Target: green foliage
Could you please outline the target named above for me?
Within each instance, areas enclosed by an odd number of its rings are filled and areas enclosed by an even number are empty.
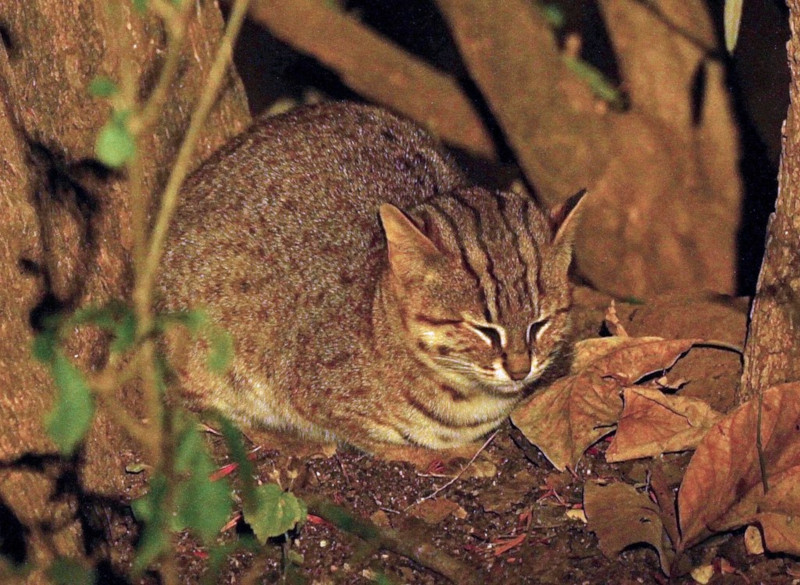
[[[290,492],[284,492],[277,484],[266,484],[258,487],[254,490],[254,499],[249,502],[243,502],[243,513],[245,521],[250,525],[259,542],[264,545],[268,538],[282,535],[305,521],[307,514],[307,509],[305,504]]]
[[[617,110],[623,110],[625,107],[625,100],[622,93],[597,69],[588,63],[579,59],[573,57],[567,56],[564,60],[568,68],[584,80],[589,86],[596,97],[606,102],[613,108]]]
[[[205,311],[200,309],[186,311],[179,311],[167,313],[157,316],[156,325],[162,332],[171,325],[176,324],[183,326],[189,331],[194,340],[209,326],[210,319]]]
[[[63,454],[68,455],[73,453],[88,431],[90,427],[95,408],[94,400],[89,387],[82,373],[60,352],[56,351],[51,362],[51,373],[59,391],[57,395],[54,407],[46,417],[46,426],[48,433]]]
[[[564,26],[565,20],[565,16],[562,7],[555,3],[547,3],[542,5],[541,4],[541,9],[550,27],[556,30],[560,30]]]
[[[131,503],[135,516],[144,526],[134,564],[137,575],[167,551],[170,544],[170,533],[187,529],[199,536],[206,545],[211,545],[221,529],[232,513],[232,498],[230,486],[224,478],[213,482],[210,478],[216,467],[197,428],[197,421],[192,415],[176,410],[172,415],[175,419],[175,443],[174,466],[169,474],[157,473],[150,480],[150,488],[147,494]],[[167,500],[170,488],[173,495]]]
[[[135,10],[140,14],[145,14],[147,10],[148,4],[148,0],[132,0],[132,4]]]
[[[231,457],[237,463],[242,486],[242,503],[244,519],[252,529],[259,542],[263,545],[269,538],[281,535],[306,521],[307,508],[304,502],[298,499],[291,492],[285,492],[276,484],[255,486],[252,479],[253,467],[247,456],[240,432],[226,419],[220,417],[220,425],[223,436],[226,440]]]
[[[122,353],[134,345],[136,322],[133,312],[121,303],[113,302],[101,307],[90,307],[79,310],[69,317],[55,316],[48,320],[45,328],[34,340],[32,352],[36,359],[48,365],[57,389],[56,399],[53,409],[46,415],[45,423],[48,433],[63,454],[68,455],[73,453],[90,428],[95,409],[95,404],[91,389],[84,375],[64,354],[59,347],[65,332],[82,325],[95,326],[112,334],[113,338],[111,350]]]
[[[208,338],[210,345],[209,352],[207,358],[207,364],[210,371],[217,373],[223,373],[227,370],[231,363],[233,358],[233,341],[231,335],[226,331],[218,328],[214,328],[209,331]]]
[[[53,328],[49,328],[39,334],[34,338],[32,350],[33,357],[37,360],[44,363],[49,363],[53,361],[56,355],[58,342],[57,330]]]
[[[232,500],[230,486],[224,478],[213,481],[209,477],[215,470],[215,466],[207,450],[194,419],[186,416],[183,422],[184,428],[178,438],[175,465],[175,469],[179,477],[186,477],[177,486],[177,528],[189,528],[201,537],[206,544],[210,544],[230,517],[232,510]]]
[[[733,53],[737,43],[740,28],[743,4],[743,0],[725,0],[724,11],[724,32],[726,48],[729,53]]]
[[[149,490],[146,495],[132,502],[131,505],[136,519],[143,523],[143,527],[133,563],[134,576],[138,576],[168,548],[170,543],[167,518],[168,512],[165,505],[168,485],[167,477],[160,473],[150,478],[149,485]]]
[[[60,557],[55,560],[47,570],[47,576],[50,582],[54,585],[93,585],[96,581],[96,576],[93,569],[89,569],[84,567],[76,561],[68,558]]]
[[[102,163],[111,168],[120,168],[133,158],[136,153],[136,143],[127,123],[130,112],[114,112],[111,119],[102,127],[95,143],[95,154]]]
[[[118,87],[111,79],[105,76],[96,76],[91,82],[89,86],[89,92],[93,97],[104,98],[110,97],[118,93]]]
[[[89,325],[97,327],[112,334],[113,340],[110,348],[112,352],[123,353],[134,346],[137,323],[135,314],[131,308],[117,301],[112,301],[100,307],[92,306],[77,310],[66,322],[66,326],[74,326]]]
[[[215,325],[205,311],[197,309],[196,310],[168,313],[161,315],[157,318],[157,328],[162,331],[172,324],[178,324],[183,326],[189,331],[193,340],[202,337],[208,341],[209,347],[206,363],[210,371],[217,373],[223,373],[231,364],[234,352],[233,339],[227,331]]]

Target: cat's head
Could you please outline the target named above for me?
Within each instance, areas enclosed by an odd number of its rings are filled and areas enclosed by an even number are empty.
[[[412,209],[409,216],[389,204],[382,205],[380,214],[387,240],[388,279],[402,323],[401,337],[416,357],[452,384],[503,394],[519,393],[540,377],[557,355],[568,334],[571,297],[567,273],[571,261],[576,212],[582,193],[547,217],[526,194],[507,192],[499,193],[477,188],[453,192]]]

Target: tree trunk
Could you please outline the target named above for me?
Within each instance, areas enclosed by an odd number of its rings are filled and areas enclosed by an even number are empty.
[[[0,552],[18,562],[31,562],[42,569],[56,556],[85,556],[93,545],[91,503],[121,492],[125,463],[134,457],[121,431],[100,414],[89,437],[75,478],[61,465],[41,423],[52,402],[53,385],[45,369],[30,358],[34,328],[47,313],[125,296],[130,285],[131,211],[127,182],[122,174],[108,173],[93,161],[93,145],[99,129],[110,115],[107,103],[90,97],[87,88],[94,76],[105,75],[119,82],[120,54],[132,55],[139,96],[146,96],[157,79],[164,53],[165,33],[158,19],[132,12],[130,2],[28,0],[0,3],[0,99],[0,283],[0,462]],[[222,18],[215,2],[201,0],[187,37],[179,75],[153,135],[143,144],[147,193],[156,194],[165,180],[222,31]],[[249,118],[239,80],[232,74],[198,147],[198,162],[247,123]],[[104,357],[93,332],[80,332],[72,338],[69,350],[87,367],[99,367]],[[113,19],[110,6],[119,6],[119,18]]]
[[[771,386],[784,382],[800,381],[800,37],[800,0],[788,0],[792,35],[787,47],[791,74],[790,103],[782,137],[782,154],[779,175],[779,187],[776,208],[769,221],[765,254],[751,311],[751,323],[746,344],[744,370],[737,401],[742,402],[759,394]]]

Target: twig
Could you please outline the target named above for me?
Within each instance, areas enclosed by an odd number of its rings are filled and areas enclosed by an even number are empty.
[[[499,429],[494,431],[468,462],[464,465],[456,475],[447,482],[438,488],[437,488],[430,494],[416,501],[412,506],[434,497],[457,481],[474,462],[480,453],[484,451],[499,432]]]
[[[213,106],[231,60],[233,45],[245,17],[249,0],[236,0],[207,81],[191,119],[190,125],[181,146],[163,194],[161,204],[151,238],[146,261],[134,292],[134,301],[141,305],[150,305],[154,286],[155,276],[162,256],[168,228],[178,201],[179,190],[189,172],[193,155],[200,133]],[[151,324],[148,319],[147,326]]]
[[[169,3],[161,2],[165,7],[164,15],[160,14],[164,20],[168,35],[167,54],[157,82],[150,95],[144,107],[134,119],[131,124],[131,130],[135,135],[147,130],[162,112],[162,108],[172,84],[180,62],[181,51],[192,7],[192,2],[185,2],[179,11]],[[150,5],[155,9],[158,3]]]
[[[340,529],[355,535],[365,541],[370,545],[402,555],[425,567],[438,573],[457,585],[478,585],[484,581],[478,577],[475,569],[439,550],[431,544],[420,542],[415,534],[408,532],[379,527],[368,520],[356,517],[346,509],[318,496],[303,497],[308,506],[309,512],[324,519]]]
[[[693,347],[703,348],[701,347],[725,350],[737,353],[742,357],[744,353],[744,350],[741,346],[723,341],[715,340],[707,340],[693,344]]]

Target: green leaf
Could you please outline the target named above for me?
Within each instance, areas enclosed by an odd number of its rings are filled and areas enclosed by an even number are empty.
[[[227,444],[232,460],[238,464],[239,474],[240,477],[252,477],[254,473],[252,462],[248,458],[241,431],[228,419],[221,415],[217,417],[220,425],[220,430]]]
[[[117,353],[122,353],[133,347],[136,337],[137,320],[134,313],[131,309],[126,307],[124,312],[115,324],[113,331],[115,338],[111,345],[111,351]]]
[[[96,306],[92,305],[78,309],[69,317],[69,324],[74,325],[79,325],[92,324],[107,330],[111,330],[114,326],[114,315],[112,305],[100,306]]]
[[[48,578],[53,585],[93,585],[96,581],[96,576],[93,569],[84,567],[75,560],[62,557],[58,557],[50,566],[47,571]]]
[[[99,160],[108,167],[115,168],[119,168],[126,164],[136,153],[136,143],[126,124],[122,122],[119,116],[115,116],[104,125],[99,134],[95,146],[95,152]]]
[[[147,10],[148,0],[132,0],[132,4],[135,10],[140,14],[145,14]]]
[[[255,508],[244,504],[243,509],[244,519],[252,529],[261,544],[265,544],[268,538],[278,536],[287,532],[300,523],[304,522],[307,516],[307,509],[304,503],[289,492],[285,492],[276,484],[259,485],[255,490]]]
[[[227,331],[217,328],[210,328],[208,335],[208,339],[210,346],[207,358],[207,363],[209,370],[215,373],[224,373],[228,368],[233,358],[233,341],[231,336]]]
[[[596,97],[606,102],[616,110],[623,110],[625,107],[625,100],[623,95],[599,70],[588,63],[579,59],[567,55],[564,59],[566,66],[586,82]]]
[[[175,467],[178,472],[189,473],[188,478],[180,483],[177,488],[177,499],[178,505],[177,528],[187,527],[196,532],[206,544],[211,543],[232,513],[232,502],[230,486],[224,478],[214,481],[209,478],[215,470],[215,465],[207,451],[206,446],[192,418],[186,418],[187,425],[180,436],[176,452]]]
[[[34,338],[32,352],[34,358],[43,363],[49,363],[53,361],[56,354],[58,338],[56,330],[50,329],[40,333]]]
[[[89,93],[95,97],[106,98],[115,95],[119,90],[115,83],[109,78],[105,76],[97,76],[89,83]]]
[[[196,309],[195,310],[174,312],[162,314],[157,317],[157,324],[163,329],[165,325],[176,323],[185,327],[192,334],[193,338],[202,332],[209,325],[210,321],[207,313],[204,310]]]
[[[553,3],[549,3],[540,7],[548,24],[552,28],[556,30],[563,28],[565,21],[565,16],[563,10],[559,5]]]
[[[228,419],[220,415],[218,418],[222,434],[226,441],[230,455],[233,460],[238,466],[238,473],[239,483],[241,487],[241,496],[245,507],[253,509],[258,507],[257,497],[255,493],[254,469],[252,463],[248,458],[241,431]]]
[[[165,509],[164,502],[167,490],[167,481],[163,474],[157,474],[151,478],[147,494],[131,503],[132,509],[137,520],[143,523],[144,525],[137,547],[133,565],[134,576],[138,576],[169,547],[169,534],[167,524],[167,516],[170,512]]]
[[[143,462],[135,462],[125,466],[125,472],[132,474],[138,474],[143,472],[149,469],[152,469],[152,466]]]
[[[725,0],[724,11],[724,32],[726,48],[729,53],[733,53],[737,43],[741,22],[743,4],[743,0]]]
[[[62,353],[56,352],[52,362],[51,371],[58,390],[55,406],[46,418],[46,427],[49,435],[55,442],[63,454],[68,455],[74,451],[89,429],[94,412],[95,405],[90,389],[81,372]]]

